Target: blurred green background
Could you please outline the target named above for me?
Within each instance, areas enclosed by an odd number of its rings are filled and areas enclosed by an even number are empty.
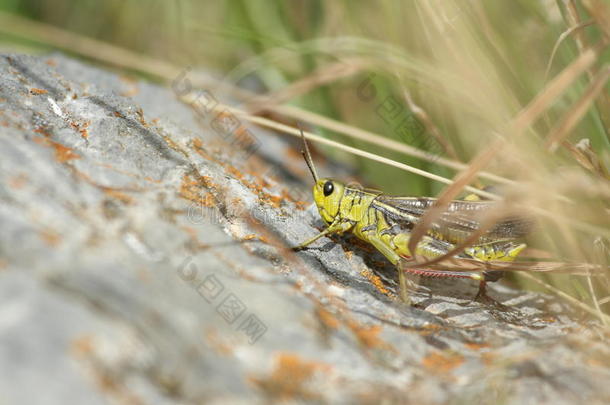
[[[531,1],[527,0],[493,1],[429,2],[431,10],[420,1],[312,1],[74,0],[0,0],[0,10],[76,34],[102,41],[179,66],[196,65],[216,74],[224,80],[240,84],[255,77],[261,91],[277,91],[338,61],[355,62],[355,73],[328,81],[288,100],[292,104],[443,156],[447,147],[456,152],[449,155],[465,162],[474,155],[489,131],[489,111],[478,112],[455,107],[469,102],[463,95],[449,100],[445,91],[448,81],[461,79],[448,77],[454,66],[440,65],[447,61],[443,54],[449,51],[463,52],[453,41],[464,39],[463,29],[475,40],[476,51],[493,67],[496,84],[510,90],[513,105],[502,106],[500,115],[504,118],[504,110],[514,113],[542,88],[546,68],[555,42],[570,24],[564,1]],[[432,195],[440,192],[441,184],[376,163],[328,151],[357,164],[366,181],[391,193]],[[321,130],[327,136],[444,176],[453,176],[453,170]],[[445,148],[427,134],[417,136],[398,129],[405,119],[411,120],[407,130],[420,131],[423,124],[413,116],[404,100],[404,90],[409,91],[415,103],[424,109],[446,143]],[[44,39],[12,34],[6,24],[0,35],[3,48],[30,52],[56,48],[52,35]],[[598,113],[592,112],[579,124],[578,132],[587,136],[598,149],[610,145]],[[555,74],[579,54],[576,37],[569,37],[558,49],[550,74]],[[371,101],[358,96],[358,89],[372,72],[377,95]],[[401,111],[389,119],[376,111],[387,100],[399,102]],[[587,81],[583,78],[563,102],[564,108],[581,94]],[[581,30],[589,42],[597,42],[602,32],[593,25]],[[574,2],[583,22],[591,18],[578,2]],[[486,103],[509,104],[492,96]],[[557,118],[551,110],[549,120]],[[609,58],[606,52],[601,63]]]

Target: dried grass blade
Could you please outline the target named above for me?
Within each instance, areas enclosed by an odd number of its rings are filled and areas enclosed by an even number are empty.
[[[532,275],[524,272],[521,276],[542,286],[568,302],[595,316],[599,317],[605,325],[610,325],[610,316],[603,314],[598,313],[595,309],[590,307],[582,302],[560,290],[540,280]]]
[[[321,86],[341,78],[350,76],[362,70],[366,65],[362,59],[351,59],[338,62],[325,66],[306,76],[292,83],[286,87],[278,91],[262,96],[257,95],[247,100],[243,109],[253,115],[255,115],[262,111],[270,109],[280,104],[288,101],[300,95],[307,93],[313,89]]]
[[[476,272],[487,271],[550,272],[557,273],[562,272],[567,274],[589,276],[593,275],[598,276],[602,276],[604,271],[610,271],[610,267],[605,267],[597,264],[587,263],[577,263],[554,261],[515,261],[511,262],[501,261],[484,261],[473,259],[454,257],[446,260],[441,264],[432,264],[425,266],[428,269],[442,271]]]
[[[563,139],[568,135],[587,112],[599,94],[604,89],[610,75],[610,66],[598,72],[594,77],[593,80],[579,100],[575,103],[572,109],[563,118],[550,132],[545,142],[545,146],[550,152],[554,152]]]
[[[446,138],[442,136],[438,128],[434,123],[425,110],[415,103],[408,91],[404,90],[403,92],[403,96],[410,110],[424,125],[427,131],[436,141],[442,147],[446,154],[457,161],[459,161],[457,154],[451,143],[448,142]]]
[[[563,42],[567,38],[574,33],[581,29],[592,25],[594,21],[587,21],[573,26],[569,28],[561,34],[555,43],[552,51],[548,61],[544,76],[544,82],[546,82],[551,68],[553,63],[554,58],[559,47]]]
[[[560,96],[577,78],[597,60],[597,55],[605,45],[605,41],[598,45],[585,51],[549,83],[515,118],[509,126],[508,133],[512,136],[520,136],[556,98]],[[456,176],[453,184],[446,188],[440,196],[435,205],[428,209],[413,229],[408,248],[412,252],[416,252],[418,244],[431,224],[443,213],[450,202],[460,193],[462,189],[473,181],[479,171],[489,163],[501,149],[505,141],[501,138],[497,138],[490,146],[471,161],[469,167]]]

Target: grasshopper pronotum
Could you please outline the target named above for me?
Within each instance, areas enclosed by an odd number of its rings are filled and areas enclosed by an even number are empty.
[[[405,272],[426,277],[441,277],[468,278],[479,281],[479,291],[476,298],[486,298],[486,281],[496,281],[502,273],[477,269],[470,271],[456,271],[419,268],[408,268],[413,256],[408,247],[411,231],[424,212],[434,204],[437,199],[385,195],[379,191],[353,187],[332,179],[318,177],[305,137],[301,130],[305,149],[302,153],[314,179],[313,196],[320,215],[327,225],[326,229],[293,249],[298,250],[306,247],[323,236],[335,233],[351,232],[360,239],[371,244],[391,262],[398,270],[400,297],[404,302],[408,302]],[[479,230],[483,214],[498,206],[498,202],[457,200],[452,202],[445,213],[433,224],[418,244],[416,256],[433,259],[446,254]],[[456,257],[481,263],[492,262],[511,262],[527,246],[517,240],[528,232],[531,220],[514,217],[501,218]]]

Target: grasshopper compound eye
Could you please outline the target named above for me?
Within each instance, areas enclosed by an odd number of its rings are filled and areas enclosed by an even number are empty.
[[[333,193],[334,187],[332,182],[330,181],[328,181],[324,184],[323,189],[324,196],[328,196]]]

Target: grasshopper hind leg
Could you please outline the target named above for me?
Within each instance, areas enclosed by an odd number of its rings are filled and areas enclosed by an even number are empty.
[[[474,301],[483,303],[492,304],[496,306],[502,306],[497,301],[487,295],[487,283],[497,281],[502,277],[504,272],[500,271],[481,272],[461,272],[423,269],[412,269],[402,265],[399,272],[399,281],[401,277],[405,279],[405,273],[430,278],[457,278],[470,279],[479,281],[479,288],[477,294],[474,299]]]
[[[408,292],[407,285],[406,274],[405,276],[404,272],[399,269],[398,273],[399,285],[399,294],[402,302],[406,304],[410,304],[411,303]]]

